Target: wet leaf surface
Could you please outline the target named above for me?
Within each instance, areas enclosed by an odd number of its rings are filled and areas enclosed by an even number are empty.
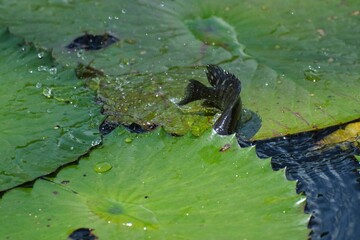
[[[156,77],[152,81],[152,85],[163,89],[167,94],[163,96],[164,101],[156,103],[156,113],[165,112],[169,105],[168,101],[179,97],[185,86],[181,82],[192,78],[197,66],[203,67],[208,64],[217,64],[239,77],[243,84],[242,98],[244,107],[257,113],[263,121],[262,127],[253,139],[261,139],[327,127],[359,118],[360,112],[357,107],[360,101],[358,92],[360,71],[358,58],[359,40],[356,33],[359,24],[358,5],[355,1],[341,2],[334,0],[324,2],[307,0],[301,2],[265,1],[238,1],[232,0],[220,1],[141,1],[115,1],[89,2],[85,1],[65,2],[39,0],[35,1],[19,1],[14,5],[6,1],[1,1],[0,13],[0,24],[10,27],[13,31],[31,41],[48,48],[54,49],[54,56],[61,62],[75,67],[80,62],[87,66],[91,61],[94,69],[103,70],[105,74],[113,76],[111,86],[115,89],[127,83],[131,74],[138,74],[142,77],[133,77],[134,81],[141,82],[146,86],[152,77],[161,74],[183,74],[179,84]],[[98,33],[109,32],[113,33],[121,40],[106,48],[96,51],[68,51],[64,47],[84,32]],[[154,93],[152,89],[145,90],[133,85],[126,90],[126,95],[134,95],[132,108],[143,109],[143,105],[137,102],[145,95]],[[186,124],[190,115],[185,119],[179,114],[170,109],[170,121],[178,122],[188,127],[188,131],[193,131],[192,124]],[[201,122],[198,128],[202,129],[207,117],[199,118],[196,114],[191,122]],[[138,113],[140,118],[137,122],[146,122],[148,117]],[[119,109],[118,115],[127,115],[123,110]],[[70,23],[63,25],[64,19]],[[197,77],[205,82],[205,78]]]
[[[147,131],[152,129],[156,126],[164,126],[165,130],[176,135],[183,135],[190,131],[197,136],[201,135],[204,131],[212,126],[214,119],[213,115],[221,110],[212,109],[204,109],[199,102],[190,106],[180,107],[178,104],[183,96],[183,92],[188,82],[187,76],[187,71],[176,71],[164,73],[148,75],[141,75],[135,74],[119,77],[99,77],[87,79],[87,85],[97,90],[97,98],[103,105],[103,113],[107,118],[106,122],[114,125],[139,126],[140,129]],[[194,77],[198,74],[206,75],[203,69],[195,69],[192,74]],[[175,98],[168,99],[171,94]]]
[[[1,69],[0,80],[1,84],[0,97],[0,109],[2,121],[0,128],[0,150],[1,154],[0,169],[0,191],[3,191],[52,172],[62,165],[74,161],[89,150],[95,142],[101,140],[97,128],[101,120],[96,114],[100,110],[93,102],[94,97],[76,78],[71,70],[67,70],[56,64],[48,53],[42,50],[37,51],[33,46],[25,44],[21,39],[13,36],[6,30],[0,28],[0,61]]]
[[[242,101],[255,121],[249,121],[243,126],[248,131],[238,131],[239,143],[245,146],[254,143],[245,141],[249,136],[256,140],[327,127],[359,118],[359,40],[358,36],[359,14],[358,3],[354,1],[315,1],[306,0],[301,2],[267,1],[184,1],[105,1],[101,2],[77,1],[0,1],[0,25],[7,26],[17,34],[43,47],[54,49],[54,55],[59,62],[75,68],[79,63],[85,66],[79,77],[92,79],[86,81],[88,86],[98,91],[99,97],[105,104],[104,112],[108,117],[100,128],[106,134],[120,122],[136,131],[142,131],[150,126],[163,125],[167,132],[179,132],[179,136],[190,131],[195,135],[202,135],[216,120],[216,111],[195,104],[185,108],[179,108],[174,104],[181,99],[187,80],[194,78],[205,84],[204,65],[217,64],[238,76],[243,84]],[[341,154],[333,148],[334,141],[319,152],[313,153],[314,139],[305,133],[304,137],[294,141],[281,138],[265,141],[266,157],[271,157],[274,169],[286,167],[287,178],[299,180],[298,191],[306,193],[308,200],[306,211],[312,214],[309,225],[312,239],[336,237],[347,239],[358,235],[356,227],[357,219],[358,185],[353,183],[357,178],[357,163],[352,155],[354,149],[345,142]],[[68,50],[66,46],[84,32],[99,33],[112,32],[119,37],[119,41],[97,51],[85,51],[89,44],[83,49]],[[95,212],[102,216],[122,215],[122,207],[129,209],[136,217],[141,216],[145,223],[154,223],[153,214],[145,211],[137,205],[116,202],[104,203],[96,199],[89,205],[98,207]],[[78,87],[75,94],[66,87],[44,87],[41,94],[49,100],[69,104],[86,91]],[[36,191],[47,191],[49,182],[39,180],[34,191],[33,202],[25,202],[33,213],[42,208],[37,205],[30,205],[42,194]],[[98,170],[98,175],[105,176],[116,169],[110,162],[98,161],[92,171]],[[14,196],[11,206],[32,194],[29,190],[17,189],[4,196]],[[62,180],[60,186],[55,184],[50,196],[60,196],[63,187],[74,182],[69,177]],[[217,147],[217,153],[226,154],[234,149],[225,143]],[[51,66],[41,66],[38,71],[52,73],[60,70]],[[62,240],[74,229],[89,225],[87,221],[63,233]],[[3,152],[9,155],[9,142],[2,140]],[[69,188],[65,191],[74,203],[75,190]],[[153,199],[153,195],[147,193],[142,196],[145,200]],[[132,144],[134,137],[126,137],[124,143]],[[68,212],[74,212],[74,205],[67,203]],[[302,145],[309,137],[312,147]],[[18,142],[21,137],[13,135],[13,142]],[[56,124],[54,129],[62,129],[62,125]],[[125,228],[134,227],[127,222]],[[7,119],[14,117],[6,112]],[[100,144],[97,138],[93,145]],[[147,111],[157,113],[149,115]],[[285,150],[278,151],[284,145]],[[271,190],[277,186],[271,184]],[[261,148],[260,140],[257,150]]]
[[[286,239],[290,236],[294,239],[305,239],[308,232],[306,228],[307,216],[303,214],[303,204],[294,204],[302,198],[294,192],[295,183],[286,181],[283,175],[283,171],[273,172],[268,161],[261,161],[256,157],[254,148],[240,149],[234,136],[218,136],[208,130],[201,137],[197,138],[189,134],[182,137],[171,137],[163,129],[159,128],[151,132],[143,134],[132,134],[122,129],[117,129],[105,137],[102,147],[92,152],[77,165],[64,168],[55,178],[38,180],[32,189],[17,188],[6,193],[1,200],[0,215],[7,220],[1,225],[0,234],[8,239],[18,239],[23,237],[34,238],[45,235],[50,239],[64,239],[75,229],[86,227],[93,229],[92,233],[100,239],[232,239]],[[106,163],[113,168],[99,173],[97,166]],[[23,228],[16,227],[15,222]]]

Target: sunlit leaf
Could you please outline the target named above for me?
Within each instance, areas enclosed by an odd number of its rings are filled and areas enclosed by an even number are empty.
[[[159,1],[128,0],[118,1],[48,1],[44,0],[11,2],[2,0],[0,6],[0,24],[10,27],[12,31],[41,46],[54,49],[54,56],[61,62],[75,67],[79,62],[88,64],[112,76],[103,81],[110,81],[109,85],[116,89],[130,81],[138,84],[130,84],[126,92],[131,112],[125,112],[120,108],[111,114],[111,118],[116,118],[121,121],[144,124],[155,119],[150,114],[161,115],[169,106],[176,107],[168,101],[180,98],[185,86],[185,81],[193,77],[205,83],[206,78],[202,71],[205,64],[217,64],[236,75],[243,83],[242,98],[244,107],[258,113],[262,120],[262,127],[254,139],[259,139],[316,129],[351,121],[360,117],[358,88],[360,88],[359,43],[359,31],[360,17],[358,3],[354,1],[339,2],[338,0],[320,1],[305,0],[300,2],[276,0],[240,1],[233,0],[217,1]],[[110,33],[120,40],[118,42],[98,51],[75,51],[64,48],[86,32],[95,35]],[[195,128],[203,129],[209,117],[192,114],[191,122],[200,122],[200,124],[187,124],[190,118],[181,111],[170,110],[171,114],[166,122],[163,117],[156,122],[172,132],[175,125],[167,122],[180,123],[186,127],[181,132],[191,131]],[[153,90],[161,88],[164,93],[161,103],[152,97],[145,102],[156,105],[148,111],[143,109],[144,96],[155,95]],[[170,81],[165,80],[167,75],[183,75]],[[139,88],[138,83],[148,87],[151,81],[151,87],[144,90]],[[111,109],[119,108],[117,102]]]
[[[303,212],[303,206],[299,203],[303,198],[295,194],[294,183],[285,180],[283,171],[273,172],[268,161],[258,160],[254,148],[240,149],[234,136],[221,137],[208,131],[198,138],[189,135],[182,137],[173,137],[167,134],[161,129],[141,135],[131,134],[121,129],[106,136],[103,146],[80,161],[79,165],[69,166],[59,172],[58,176],[53,179],[45,180],[41,179],[36,182],[33,189],[25,189],[17,188],[6,193],[0,203],[0,215],[5,219],[0,228],[0,235],[6,239],[36,239],[40,238],[57,239],[66,239],[75,229],[93,229],[92,233],[100,239],[283,239],[306,239],[308,232],[306,225],[307,216]]]

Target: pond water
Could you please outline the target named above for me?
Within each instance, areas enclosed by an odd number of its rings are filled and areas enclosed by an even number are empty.
[[[360,210],[359,206],[360,198],[359,171],[358,173],[359,163],[353,155],[359,155],[359,149],[350,144],[341,147],[337,146],[332,146],[321,149],[314,150],[314,145],[325,136],[341,127],[342,126],[316,131],[303,133],[291,136],[275,138],[256,142],[256,149],[257,153],[260,158],[271,158],[272,167],[275,171],[280,169],[285,168],[286,176],[288,180],[293,180],[297,181],[296,192],[306,195],[306,201],[305,212],[311,215],[308,226],[311,231],[309,237],[312,239],[357,239],[360,234]]]

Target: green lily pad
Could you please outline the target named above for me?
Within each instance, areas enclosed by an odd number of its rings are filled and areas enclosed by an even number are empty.
[[[56,64],[49,53],[36,49],[30,45],[26,45],[21,39],[13,36],[6,30],[0,29],[0,63],[1,67],[0,80],[1,84],[0,97],[0,110],[2,121],[0,128],[0,150],[1,154],[0,169],[0,192],[52,172],[62,165],[76,160],[93,146],[99,144],[101,140],[97,128],[101,119],[95,116],[99,110],[93,102],[94,95],[83,87],[83,83],[77,80],[73,71],[64,69]]]
[[[110,81],[125,84],[128,80],[146,85],[153,75],[185,74],[185,79],[189,79],[193,76],[192,72],[207,64],[219,64],[225,69],[235,74],[243,82],[242,97],[244,107],[258,113],[262,120],[262,127],[253,139],[259,139],[322,128],[360,118],[360,112],[357,106],[360,100],[357,90],[360,86],[359,39],[356,33],[360,20],[358,5],[356,1],[341,2],[334,0],[324,2],[307,0],[300,2],[285,2],[281,0],[239,1],[234,0],[218,1],[120,1],[85,2],[77,1],[52,1],[39,0],[31,1],[3,2],[0,8],[0,24],[8,26],[18,34],[44,47],[54,49],[54,56],[65,64],[75,66],[80,62],[86,64],[92,62],[92,66],[114,77]],[[85,32],[99,35],[110,32],[121,41],[98,51],[69,51],[64,47]],[[167,94],[162,97],[167,100],[160,103],[150,99],[148,102],[157,106],[153,113],[161,115],[167,109],[169,100],[176,98],[183,92],[182,83],[175,90],[171,81],[164,81],[164,77],[155,77],[154,86],[161,87]],[[126,93],[135,97],[129,99],[130,107],[139,111],[129,116],[135,121],[138,114],[141,118],[136,121],[144,125],[152,119],[149,113],[141,113],[143,105],[137,103],[143,102],[142,95],[152,94],[152,88],[147,92],[130,86]],[[189,117],[184,117],[182,111],[171,111],[171,122],[185,124]],[[203,116],[202,120],[198,120],[198,114],[194,114],[193,122],[202,122],[196,128],[203,129],[209,116]],[[158,123],[170,129],[175,127],[170,123],[162,121]],[[127,115],[120,110],[112,116]],[[205,82],[205,76],[197,75],[199,80]],[[111,109],[119,108],[117,101]],[[193,131],[191,125],[186,131]]]
[[[6,193],[0,203],[0,214],[5,220],[0,227],[0,234],[6,239],[20,239],[25,238],[36,239],[41,236],[51,239],[65,239],[76,229],[93,229],[91,233],[101,239],[286,239],[305,239],[308,233],[306,226],[307,217],[303,211],[302,197],[294,193],[294,183],[285,180],[283,171],[273,172],[268,161],[262,161],[257,158],[254,148],[240,149],[234,136],[221,137],[208,130],[199,138],[189,135],[182,137],[172,137],[160,128],[152,132],[140,135],[132,134],[120,129],[105,137],[103,146],[80,161],[79,165],[66,167],[53,179],[38,179],[32,189],[17,188]],[[105,166],[106,171],[98,171],[100,165]]]

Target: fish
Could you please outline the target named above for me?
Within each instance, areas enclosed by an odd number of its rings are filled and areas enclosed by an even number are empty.
[[[191,102],[199,100],[205,100],[202,104],[205,107],[213,107],[218,109],[223,112],[214,124],[213,129],[220,135],[229,135],[235,133],[239,126],[242,110],[242,103],[240,95],[241,89],[241,81],[233,74],[224,70],[219,66],[210,64],[206,66],[207,70],[206,74],[208,81],[211,86],[209,87],[199,81],[191,78],[185,90],[185,97],[177,104],[180,106],[185,105]]]

